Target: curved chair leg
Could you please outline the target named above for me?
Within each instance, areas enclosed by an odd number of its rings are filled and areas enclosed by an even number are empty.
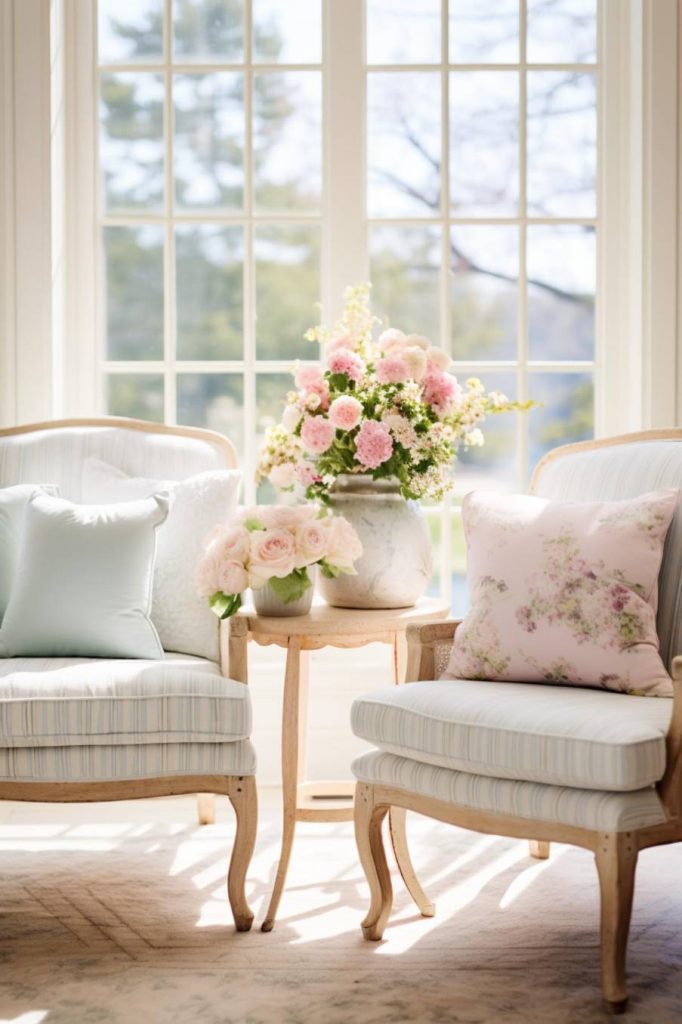
[[[601,967],[603,996],[612,1012],[623,1013],[627,1004],[625,969],[627,944],[632,908],[638,851],[636,842],[631,833],[604,833],[599,835],[599,843],[595,853],[601,892]]]
[[[406,809],[392,805],[389,811],[389,823],[391,840],[397,864],[405,885],[422,916],[431,917],[435,915],[435,905],[425,894],[418,879],[410,857],[406,833]]]
[[[388,811],[387,807],[376,807],[374,803],[374,788],[370,785],[359,782],[356,789],[354,817],[356,842],[361,863],[369,884],[371,899],[369,911],[362,923],[363,934],[366,939],[377,941],[381,938],[392,907],[392,886],[381,831],[383,821]]]
[[[228,795],[236,815],[236,834],[228,872],[228,896],[237,931],[250,931],[254,916],[247,902],[245,891],[245,880],[256,842],[258,812],[256,783],[254,775],[244,777],[229,777],[228,782]]]
[[[549,858],[551,845],[549,841],[533,840],[529,840],[529,852],[531,857],[540,860],[545,860]]]
[[[215,821],[215,794],[207,793],[199,793],[197,796],[197,806],[198,822],[200,825],[213,824]]]

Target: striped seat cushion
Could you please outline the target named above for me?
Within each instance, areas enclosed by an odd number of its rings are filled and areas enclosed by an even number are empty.
[[[70,658],[0,658],[0,749],[107,745],[201,743],[232,743],[249,737],[251,730],[251,709],[248,687],[223,677],[216,663],[187,655],[167,654],[163,660],[133,660]]]
[[[391,754],[375,751],[356,758],[352,766],[355,777],[362,782],[388,786],[459,807],[593,830],[622,832],[659,825],[667,819],[655,788],[651,787],[633,792],[619,793],[580,789],[481,776],[434,766]]]
[[[665,737],[671,717],[672,699],[636,697],[589,689],[536,684],[450,680],[418,683],[368,694],[355,700],[352,710],[353,733],[385,751],[416,761],[478,775],[597,790],[634,791],[653,784],[663,776],[666,760]]]

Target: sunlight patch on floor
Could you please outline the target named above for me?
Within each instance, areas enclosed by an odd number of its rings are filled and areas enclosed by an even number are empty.
[[[566,851],[569,847],[564,847],[552,851],[550,857],[545,860],[535,862],[514,878],[507,890],[500,900],[499,907],[503,910],[507,908],[529,888],[538,877],[558,860]]]

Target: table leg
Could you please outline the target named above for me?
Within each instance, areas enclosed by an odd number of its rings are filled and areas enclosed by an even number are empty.
[[[389,810],[389,833],[398,868],[408,891],[423,916],[435,916],[435,905],[428,898],[422,889],[411,861],[406,833],[406,811],[402,808],[392,806]],[[404,682],[407,663],[407,643],[405,634],[401,632],[394,635],[393,656],[394,684],[399,685]]]
[[[260,929],[265,932],[272,931],[286,878],[295,833],[297,796],[299,776],[300,722],[299,715],[302,653],[306,659],[308,652],[301,652],[300,641],[293,636],[289,641],[287,652],[283,699],[281,760],[282,764],[283,808],[282,842],[279,862],[274,886],[266,916]]]

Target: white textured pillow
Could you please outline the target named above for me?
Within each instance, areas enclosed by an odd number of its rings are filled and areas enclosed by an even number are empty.
[[[57,487],[50,485],[20,484],[0,489],[0,624],[9,601],[12,583],[15,573],[24,512],[29,499],[40,492],[56,496],[58,492]]]
[[[0,652],[6,656],[148,658],[163,657],[163,650],[149,615],[157,530],[168,514],[168,498],[162,496],[109,506],[77,505],[61,498],[38,494],[30,499],[25,510],[16,570],[9,602],[0,631]]]
[[[81,483],[83,500],[94,503],[130,500],[134,497],[146,497],[166,488],[171,495],[171,506],[167,521],[160,529],[153,587],[152,618],[165,650],[190,654],[215,660],[219,658],[218,621],[204,599],[198,596],[196,590],[196,572],[206,539],[214,527],[230,519],[236,511],[242,474],[237,470],[211,470],[193,476],[179,482],[165,481],[129,476],[116,467],[95,458],[87,458],[84,463]]]

